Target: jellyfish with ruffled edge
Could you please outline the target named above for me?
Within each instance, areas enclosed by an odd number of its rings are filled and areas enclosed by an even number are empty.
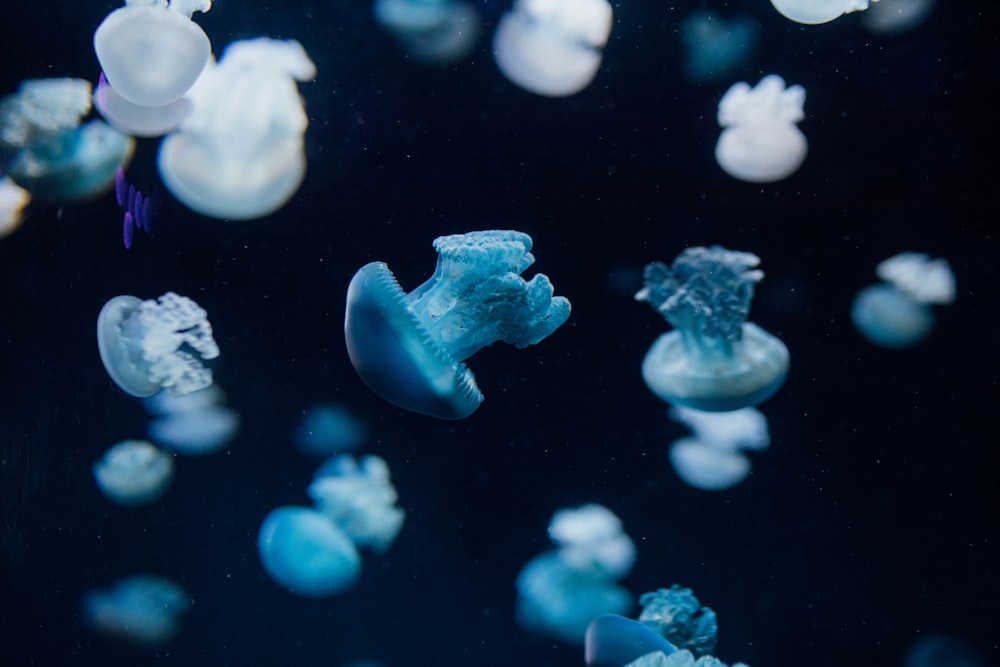
[[[7,176],[35,197],[57,201],[72,201],[94,197],[112,186],[118,168],[128,163],[134,151],[134,140],[99,120],[80,124],[90,109],[90,83],[81,79],[61,78],[28,80],[21,83],[17,93],[4,97],[0,104],[0,151],[10,156],[3,164]]]
[[[0,239],[17,230],[21,224],[23,211],[30,201],[30,193],[19,186],[8,177],[4,176],[0,178]]]
[[[796,124],[804,118],[803,107],[807,91],[800,85],[787,86],[780,76],[772,74],[764,77],[753,89],[745,82],[740,82],[729,88],[719,102],[717,120],[723,129],[715,149],[716,161],[724,171],[735,178],[752,183],[768,183],[785,179],[796,171],[804,161],[808,151],[808,142]]]
[[[682,21],[679,28],[684,54],[682,73],[687,80],[700,83],[716,81],[728,75],[751,58],[757,48],[760,26],[747,16],[724,17],[711,10],[696,10]]]
[[[861,17],[861,24],[868,31],[874,34],[888,36],[899,35],[917,28],[927,20],[932,12],[935,4],[935,0],[881,0],[876,4],[872,5]]]
[[[782,15],[792,21],[804,24],[820,24],[829,22],[847,13],[865,10],[869,7],[869,0],[776,0],[771,0],[772,5]],[[870,0],[872,2],[878,2],[878,0]]]
[[[315,66],[298,41],[260,38],[230,43],[217,65],[210,62],[187,96],[194,108],[176,131],[166,136],[160,145],[157,163],[163,184],[182,203],[193,211],[216,218],[241,220],[263,217],[277,210],[291,198],[303,180],[306,169],[304,134],[309,123],[295,82],[311,80],[316,74]]]
[[[101,309],[97,322],[98,349],[103,363],[110,377],[125,392],[140,398],[151,396],[164,389],[176,396],[198,391],[212,384],[212,372],[200,362],[218,357],[219,352],[206,311],[189,298],[169,292],[156,299],[143,300],[127,295],[112,298]]]
[[[147,435],[160,446],[175,453],[192,456],[208,455],[225,449],[239,431],[240,415],[225,405],[223,392],[214,384],[206,388],[177,397],[167,392],[161,392],[146,399],[144,403],[147,410],[155,416],[147,425]]]
[[[82,601],[82,614],[85,621],[91,628],[104,634],[119,637],[136,644],[151,648],[162,646],[175,637],[180,629],[180,618],[191,606],[190,597],[179,585],[163,577],[142,574],[124,578],[118,581],[109,590],[93,590],[86,593]]]
[[[554,515],[549,527],[549,535],[558,548],[544,553],[530,560],[518,575],[516,582],[518,596],[516,615],[521,627],[573,644],[581,644],[590,621],[604,614],[622,614],[632,607],[632,594],[615,584],[630,571],[635,561],[635,545],[623,530],[621,522],[608,508],[595,504],[589,504],[577,508],[560,510]]]
[[[393,36],[405,52],[419,61],[433,65],[446,66],[456,63],[468,56],[478,41],[481,31],[481,20],[475,9],[468,3],[451,0],[376,0],[373,10],[376,22]]]
[[[856,329],[868,340],[878,346],[893,349],[910,347],[926,339],[934,328],[936,316],[931,306],[949,304],[955,300],[956,294],[955,278],[947,259],[933,259],[922,253],[904,252],[885,260],[877,266],[876,273],[885,282],[864,288],[856,295],[851,308],[851,319]]]
[[[761,451],[767,449],[770,443],[767,418],[753,407],[727,412],[706,412],[675,406],[668,411],[671,418],[686,425],[694,432],[693,436],[679,439],[672,444],[669,451],[669,457],[676,474],[687,484],[698,489],[714,491],[730,488],[746,479],[751,472],[751,462],[743,452],[747,450]]]
[[[583,90],[593,81],[602,62],[601,48],[607,43],[612,25],[612,6],[605,0],[517,0],[512,10],[501,17],[493,39],[493,53],[496,64],[506,78],[527,91],[543,96],[560,97],[571,95]]]
[[[432,243],[439,254],[435,274],[409,294],[404,292],[385,263],[375,261],[359,269],[348,287],[345,323],[346,343],[351,362],[365,383],[380,397],[401,408],[443,419],[461,419],[473,413],[484,400],[474,377],[463,361],[493,342],[502,341],[523,348],[540,342],[566,321],[571,311],[568,299],[553,296],[553,287],[547,276],[539,273],[526,282],[520,275],[534,262],[530,235],[510,230],[494,230],[439,237]]]
[[[641,374],[651,391],[666,402],[708,412],[725,412],[759,404],[775,393],[785,380],[789,366],[788,350],[782,341],[747,320],[755,284],[765,276],[757,267],[760,261],[756,255],[713,246],[687,248],[668,266],[659,262],[648,265],[644,272],[644,286],[635,296],[636,300],[646,302],[676,328],[657,339],[644,358]]]
[[[149,504],[159,499],[167,492],[173,478],[173,459],[170,454],[159,449],[149,442],[137,440],[126,440],[111,447],[93,466],[93,474],[103,495],[114,503],[125,506],[137,506]]]
[[[364,422],[344,406],[334,403],[325,403],[312,406],[303,412],[302,417],[293,434],[293,441],[299,451],[312,456],[329,456],[335,453],[353,451],[359,448],[368,437],[368,428]]]

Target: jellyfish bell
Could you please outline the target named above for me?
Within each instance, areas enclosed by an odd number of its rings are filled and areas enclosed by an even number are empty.
[[[170,454],[157,449],[153,444],[146,441],[126,440],[113,446],[93,466],[93,474],[103,495],[113,502],[123,506],[136,506],[149,504],[161,498],[168,490],[173,477],[173,460]]]
[[[820,24],[829,22],[847,13],[864,10],[869,7],[869,0],[771,0],[773,6],[782,15],[792,21],[804,24]],[[871,0],[872,3],[879,0]]]
[[[672,444],[669,451],[669,458],[678,476],[688,485],[701,490],[716,491],[728,489],[745,480],[750,475],[751,467],[749,459],[740,452],[730,448],[724,448],[705,443],[695,438],[682,438]]]
[[[405,51],[416,59],[429,64],[445,66],[458,62],[467,56],[478,41],[481,30],[481,21],[475,9],[467,3],[450,0],[376,0],[373,6],[373,12],[377,23],[393,35]]]
[[[124,98],[113,88],[109,86],[103,72],[94,93],[94,105],[104,118],[115,128],[130,135],[140,137],[159,137],[177,128],[193,109],[190,100],[182,97],[160,106],[153,107],[138,105]]]
[[[663,637],[638,621],[615,614],[605,614],[593,620],[587,628],[585,638],[585,663],[587,667],[623,667],[650,653],[659,652],[669,656],[678,650]]]

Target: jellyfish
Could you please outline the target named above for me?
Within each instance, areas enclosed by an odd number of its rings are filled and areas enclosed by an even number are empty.
[[[151,199],[143,196],[141,192],[131,184],[126,181],[123,168],[119,167],[116,175],[115,190],[117,203],[124,210],[123,229],[123,243],[126,249],[130,249],[133,241],[135,228],[141,229],[147,234],[151,233],[153,213]]]
[[[383,399],[402,408],[442,419],[461,419],[473,413],[483,401],[483,394],[463,361],[482,348],[498,340],[523,348],[542,341],[569,318],[570,302],[563,297],[553,297],[553,287],[546,275],[538,274],[526,281],[520,276],[534,261],[531,236],[517,231],[494,230],[439,237],[432,243],[439,254],[436,270],[428,280],[407,295],[384,262],[373,262],[359,269],[348,287],[345,326],[347,348],[352,363],[364,382]]]
[[[753,89],[744,81],[731,86],[719,102],[717,120],[723,130],[716,145],[715,154],[717,162],[724,171],[735,178],[748,182],[759,183],[775,182],[788,177],[798,169],[805,159],[809,143],[795,124],[804,118],[803,108],[806,92],[802,86],[796,85],[788,87],[779,75],[765,76]]]
[[[173,452],[186,455],[201,456],[221,451],[231,442],[239,429],[240,419],[238,414],[223,404],[224,396],[215,384],[206,388],[179,397],[163,391],[145,400],[146,409],[157,416],[147,424],[147,435],[159,445]]]
[[[695,436],[677,440],[671,445],[669,458],[677,474],[685,483],[702,490],[725,490],[741,482],[750,474],[751,463],[741,450],[764,450],[770,445],[767,421],[763,414],[753,408],[745,408],[729,412],[704,412],[682,407],[672,407],[669,413],[670,417],[685,424],[694,431]]]
[[[164,389],[176,396],[190,393],[212,385],[212,372],[200,362],[218,357],[219,353],[206,312],[191,299],[169,292],[156,299],[143,300],[126,295],[111,298],[100,311],[97,322],[98,349],[105,368],[112,379],[123,391],[139,398],[151,396]]]
[[[301,45],[295,40],[282,41],[260,38],[230,43],[218,64],[209,63],[196,84],[187,94],[194,108],[178,129],[165,137],[158,150],[158,170],[167,189],[188,208],[211,217],[242,220],[263,217],[279,209],[292,197],[305,175],[304,135],[308,122],[295,81],[311,80],[315,75],[315,67]]]
[[[792,21],[804,24],[820,24],[829,22],[847,13],[864,10],[869,7],[869,0],[777,0],[771,0],[773,6],[782,15]],[[878,2],[878,0],[870,0],[872,2]]]
[[[0,104],[0,149],[12,155],[4,166],[8,177],[35,197],[57,201],[70,201],[94,197],[112,186],[117,169],[129,161],[134,149],[134,140],[97,119],[81,125],[82,120],[90,110],[90,83],[80,79],[63,78],[28,80],[22,82],[17,93],[4,97]]]
[[[931,332],[937,320],[931,305],[951,304],[956,296],[955,278],[949,263],[943,259],[932,259],[926,254],[905,251],[882,262],[876,268],[877,275],[885,282],[864,288],[856,295],[851,308],[851,319],[856,329],[869,341],[878,346],[893,349],[910,347],[924,340]]]
[[[30,193],[19,186],[6,176],[1,176],[0,181],[0,239],[17,230],[21,223],[23,210],[30,201]]]
[[[92,590],[83,595],[82,606],[83,616],[88,625],[101,633],[119,637],[137,644],[153,648],[163,645],[173,639],[180,630],[179,623],[180,616],[188,610],[191,604],[188,594],[176,584],[169,580],[155,575],[139,574],[119,580],[108,590]]]
[[[912,642],[905,652],[900,667],[990,667],[984,655],[962,638],[942,632],[932,632]]]
[[[137,506],[149,504],[161,498],[169,488],[173,477],[173,460],[171,455],[158,449],[151,442],[136,440],[126,440],[113,446],[93,466],[93,473],[99,488],[105,497],[117,504],[125,506]]]
[[[706,83],[722,79],[750,59],[757,48],[759,27],[751,18],[740,16],[728,19],[710,10],[696,10],[680,23],[681,42],[684,48],[684,60],[682,71],[685,78],[693,82]]]
[[[158,137],[177,128],[191,112],[193,105],[187,98],[181,97],[161,106],[151,107],[138,105],[124,98],[109,85],[103,71],[93,95],[94,106],[111,126],[125,133],[140,137]]]
[[[659,337],[645,356],[642,366],[642,376],[651,391],[667,403],[712,412],[726,412],[759,404],[775,393],[785,380],[789,366],[789,352],[782,341],[747,320],[755,284],[763,278],[763,272],[755,268],[761,260],[755,255],[714,246],[687,248],[675,259],[671,267],[659,262],[648,265],[644,273],[644,286],[635,296],[636,300],[647,302],[676,329]]]
[[[612,25],[612,8],[607,0],[516,0],[513,9],[501,17],[493,39],[493,53],[496,64],[506,78],[528,91],[542,96],[561,97],[575,94],[588,86],[596,75],[602,60],[601,48],[607,43]]]
[[[376,0],[373,7],[376,22],[393,35],[405,52],[422,62],[447,67],[465,58],[475,46],[481,31],[481,23],[478,13],[470,4],[453,0]]]
[[[318,456],[329,456],[338,452],[352,451],[358,449],[368,437],[368,429],[365,423],[341,405],[331,403],[315,405],[306,410],[292,438],[297,448],[303,453]]]
[[[202,72],[211,55],[211,44],[203,30],[190,19],[194,11],[207,12],[211,7],[211,0],[126,0],[125,6],[111,12],[94,32],[94,48],[109,86],[125,100],[141,107],[161,107],[181,98],[191,87]]]
[[[933,11],[935,0],[882,0],[876,4],[872,5],[861,17],[861,24],[869,32],[880,35],[898,35],[914,29],[923,24]]]

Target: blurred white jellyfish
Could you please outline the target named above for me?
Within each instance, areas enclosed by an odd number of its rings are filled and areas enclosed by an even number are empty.
[[[179,631],[179,616],[189,609],[191,603],[188,594],[176,584],[167,579],[152,575],[136,575],[119,580],[109,590],[95,590],[85,593],[82,602],[82,611],[85,622],[93,629],[104,634],[119,637],[140,645],[155,648],[171,640]]]
[[[602,61],[601,49],[608,40],[612,25],[612,6],[605,0],[517,0],[512,10],[501,17],[493,39],[493,53],[496,64],[507,79],[530,92],[551,97],[569,96],[582,90],[594,79]]]
[[[93,464],[93,473],[99,488],[105,497],[119,505],[128,506],[137,506],[151,503],[162,497],[169,488],[174,474],[173,460],[171,455],[158,449],[151,442],[136,440],[126,440],[111,447],[102,458]]]
[[[210,360],[219,356],[219,349],[212,335],[212,329],[204,309],[189,298],[169,292],[156,299],[141,300],[133,296],[124,295],[110,299],[100,311],[97,322],[97,337],[100,356],[109,375],[122,390],[136,397],[149,397],[163,389],[174,395],[183,395],[209,386],[212,382],[212,372],[201,364],[200,359]]]
[[[882,35],[896,35],[910,31],[925,22],[932,12],[934,5],[934,0],[883,0],[873,5],[860,17],[863,27],[872,33]]]
[[[478,13],[470,4],[453,0],[375,0],[373,10],[376,21],[396,38],[404,51],[418,60],[430,64],[445,66],[455,63],[465,58],[475,46],[481,31],[481,23]]]
[[[146,107],[130,102],[109,86],[103,72],[93,95],[94,105],[106,120],[114,127],[123,132],[140,137],[157,137],[177,128],[190,113],[193,107],[189,99],[182,97],[157,107]]]
[[[20,226],[23,210],[30,201],[30,194],[7,177],[0,177],[0,239],[14,232]]]
[[[260,38],[230,43],[218,64],[210,63],[187,96],[194,108],[177,131],[170,134],[161,143],[158,156],[158,169],[164,184],[184,205],[201,214],[222,219],[248,219],[266,216],[278,209],[295,193],[305,175],[304,135],[308,122],[295,81],[310,81],[316,74],[315,67],[299,42]]]
[[[734,84],[721,98],[718,108],[718,123],[723,129],[715,149],[716,160],[722,169],[735,178],[750,182],[774,182],[788,177],[798,169],[806,157],[808,146],[806,138],[795,124],[804,118],[803,108],[806,92],[802,86],[796,85],[788,87],[780,76],[771,74],[765,77],[752,89],[745,81]]]
[[[680,34],[684,52],[682,71],[687,80],[704,83],[714,81],[727,76],[735,69],[750,60],[757,47],[759,27],[753,20],[745,16],[726,18],[713,11],[700,9],[687,16],[680,24]]]
[[[905,251],[878,264],[876,274],[885,282],[864,288],[857,295],[852,303],[851,318],[857,330],[872,343],[887,348],[906,348],[924,340],[933,329],[936,319],[932,304],[951,304],[956,298],[955,278],[949,263],[943,259],[932,259],[926,254]]]
[[[683,407],[674,407],[668,412],[671,418],[686,425],[694,432],[694,436],[677,440],[670,447],[669,458],[677,474],[685,483],[702,490],[724,490],[742,482],[751,472],[751,463],[742,450],[763,450],[768,448],[770,443],[767,420],[763,414],[754,408],[748,408],[727,412],[706,412]]]
[[[357,450],[368,436],[368,429],[362,421],[341,405],[329,403],[315,405],[306,410],[293,435],[293,441],[299,450],[306,454],[317,456],[329,456],[336,453]]]
[[[846,13],[864,10],[869,7],[869,0],[771,0],[773,6],[781,14],[790,20],[805,24],[819,24],[826,23],[835,19]],[[871,0],[871,2],[878,2],[878,0]]]
[[[147,410],[158,416],[147,424],[147,433],[153,441],[171,451],[187,455],[204,455],[213,453],[225,448],[235,436],[240,424],[239,415],[223,404],[224,396],[215,384],[206,388],[186,395],[176,396],[162,392],[145,400]]]

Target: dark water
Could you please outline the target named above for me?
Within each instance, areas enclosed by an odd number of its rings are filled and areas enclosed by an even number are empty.
[[[598,501],[619,515],[638,546],[639,562],[623,583],[636,594],[676,582],[692,587],[720,616],[719,658],[757,665],[896,665],[912,640],[933,630],[960,635],[998,664],[998,525],[995,512],[998,429],[996,129],[997,11],[989,2],[941,2],[928,24],[902,37],[873,38],[850,16],[815,29],[786,22],[765,2],[741,3],[762,25],[762,53],[738,75],[753,81],[772,71],[806,88],[807,161],[793,177],[775,185],[740,184],[714,165],[715,107],[727,84],[699,87],[681,81],[677,24],[701,2],[623,2],[595,84],[571,99],[548,100],[520,91],[497,72],[485,42],[467,63],[442,71],[409,63],[374,25],[366,2],[257,4],[223,1],[198,20],[216,45],[262,34],[300,39],[319,69],[316,81],[299,86],[308,110],[308,176],[294,199],[274,216],[252,222],[224,222],[194,215],[164,193],[154,236],[122,248],[121,215],[112,194],[86,205],[33,207],[21,231],[0,242],[0,600],[0,665],[333,665],[368,657],[390,665],[581,665],[581,652],[526,633],[514,623],[514,576],[527,560],[548,547],[545,526],[557,508]],[[405,287],[415,286],[434,270],[434,236],[488,228],[518,228],[534,237],[536,265],[574,305],[569,323],[533,349],[488,348],[470,360],[487,402],[467,421],[446,423],[398,411],[371,394],[354,374],[343,347],[344,291],[353,272],[368,260],[387,260]],[[665,324],[630,296],[641,265],[708,242],[759,254],[767,277],[758,289],[751,319],[783,339],[793,355],[789,382],[761,408],[770,420],[772,448],[755,456],[753,477],[730,491],[711,494],[684,487],[669,468],[666,446],[683,433],[641,381],[638,364]],[[244,429],[227,453],[180,461],[172,491],[149,509],[119,509],[100,497],[88,468],[112,442],[142,435],[146,414],[110,382],[97,355],[93,324],[103,302],[120,293],[151,297],[171,289],[207,308],[223,354],[216,375]],[[275,587],[259,566],[254,540],[261,518],[278,504],[302,504],[314,464],[290,447],[300,410],[318,400],[339,400],[368,422],[373,434],[367,450],[388,460],[408,520],[387,556],[366,558],[362,581],[349,593],[319,601],[299,599]],[[848,305],[881,260],[907,249],[949,258],[960,292],[929,341],[907,352],[884,352],[864,342],[849,324]],[[2,93],[26,77],[98,75],[90,35],[112,5],[57,1],[3,6]],[[157,653],[139,651],[94,634],[81,622],[81,593],[138,571],[166,575],[184,586],[196,601],[177,640]],[[155,141],[142,140],[129,176],[143,192],[156,189]],[[486,2],[491,28],[502,6]]]

